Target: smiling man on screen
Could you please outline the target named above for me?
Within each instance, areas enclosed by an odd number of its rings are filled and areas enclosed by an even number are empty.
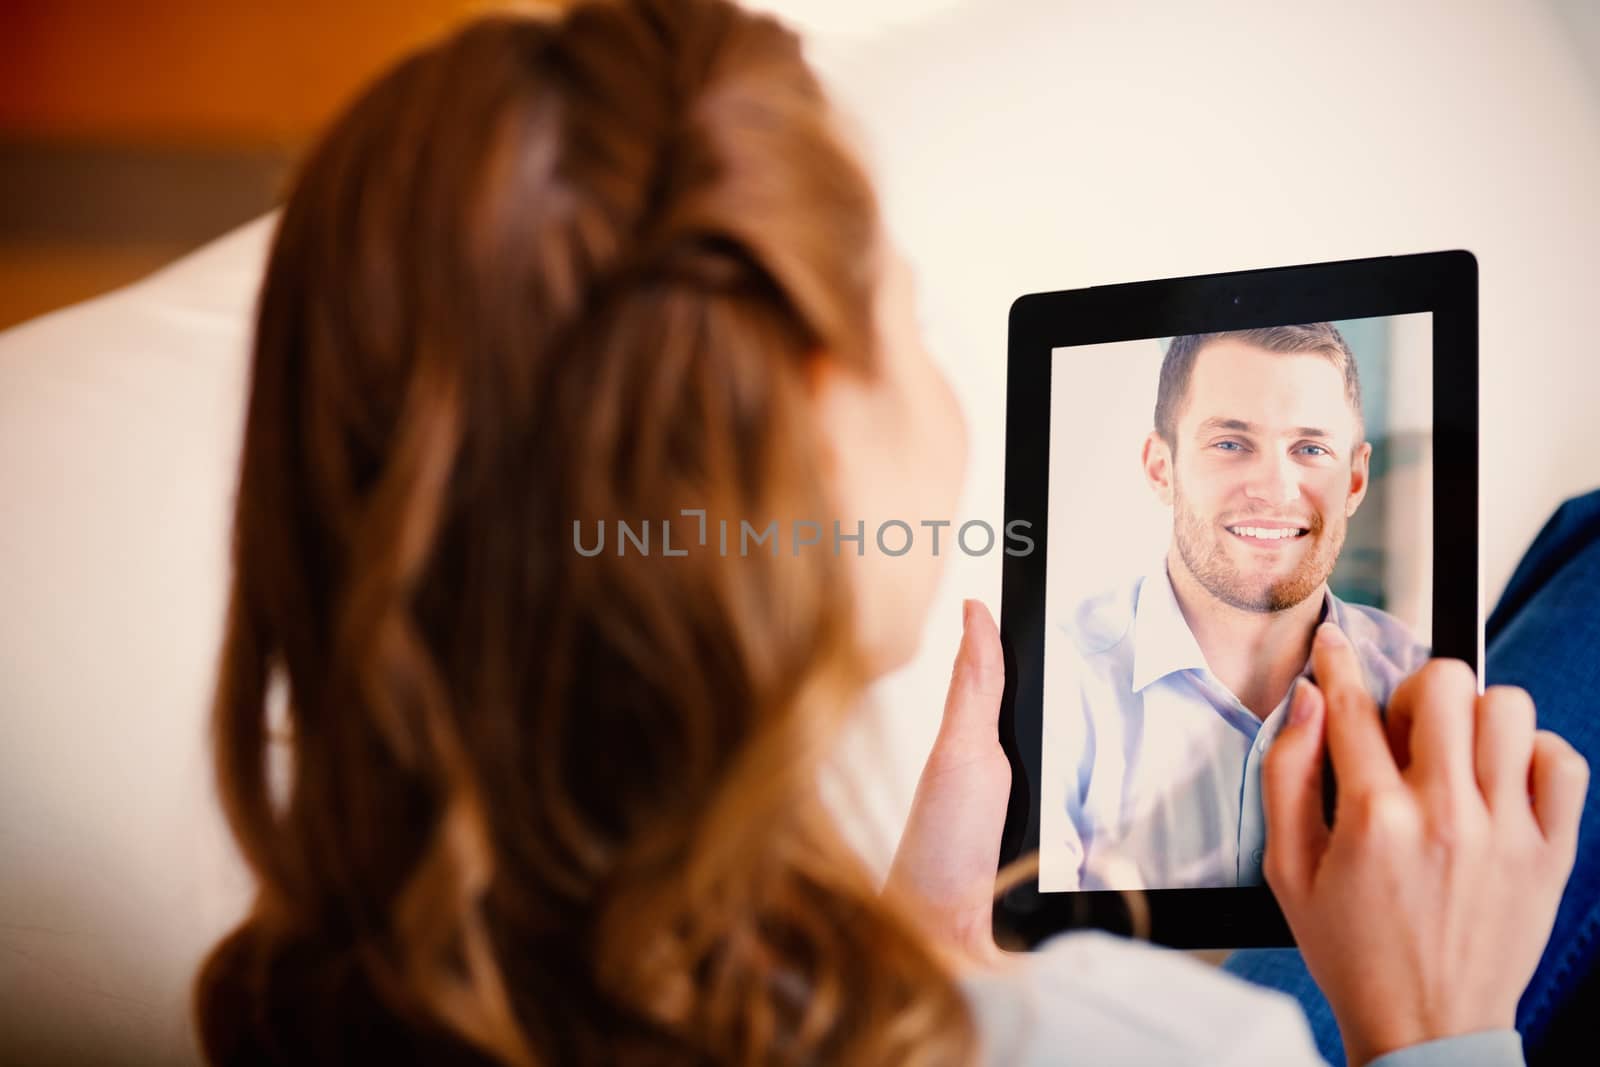
[[[1153,426],[1142,447],[1145,480],[1173,515],[1172,539],[1161,563],[1130,585],[1084,601],[1064,627],[1069,685],[1052,692],[1045,710],[1046,741],[1068,774],[1047,783],[1041,839],[1041,890],[1198,888],[1261,884],[1265,831],[1260,796],[1261,759],[1286,715],[1294,680],[1309,673],[1313,631],[1325,618],[1339,624],[1358,652],[1375,700],[1385,705],[1396,683],[1427,660],[1428,651],[1400,621],[1375,608],[1342,602],[1327,587],[1352,518],[1367,492],[1371,446],[1365,439],[1355,358],[1335,326],[1314,324],[1175,337],[1162,362]]]

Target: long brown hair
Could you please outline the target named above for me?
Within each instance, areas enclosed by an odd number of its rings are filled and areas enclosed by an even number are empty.
[[[843,561],[828,553],[719,552],[686,508],[753,524],[825,514],[807,376],[820,358],[873,374],[878,208],[791,33],[720,0],[584,3],[558,19],[492,17],[404,61],[362,96],[310,154],[281,216],[261,296],[235,525],[234,578],[213,723],[220,799],[260,888],[251,913],[211,954],[195,984],[202,1047],[213,1063],[422,1062],[960,1062],[974,1054],[972,1024],[948,970],[845,845],[818,797],[818,767],[864,682]],[[673,519],[674,555],[575,551],[577,526]]]

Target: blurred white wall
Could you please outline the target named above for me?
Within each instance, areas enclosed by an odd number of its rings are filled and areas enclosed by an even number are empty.
[[[965,405],[973,433],[963,517],[1001,518],[1007,306],[1024,292],[1277,265],[1465,247],[1480,260],[1482,358],[1482,572],[1487,610],[1544,519],[1562,498],[1600,484],[1600,451],[1591,444],[1591,412],[1600,394],[1591,323],[1600,221],[1600,87],[1579,9],[1528,0],[1358,0],[1336,5],[1261,0],[935,3],[917,20],[910,4],[771,3],[831,33],[812,52],[867,135],[890,219],[919,273],[931,337]],[[893,775],[869,788],[879,844],[892,841],[935,727],[958,634],[960,597],[978,594],[997,607],[1001,559],[953,556],[919,661],[880,686],[882,750],[894,754]],[[847,9],[875,28],[842,31]]]
[[[1389,321],[1390,375],[1387,416],[1391,461],[1387,473],[1374,480],[1370,493],[1387,492],[1384,542],[1390,581],[1386,587],[1388,611],[1408,623],[1420,641],[1432,642],[1433,542],[1433,465],[1435,453],[1432,435],[1432,315],[1418,314],[1392,317]],[[1493,603],[1485,596],[1484,618]]]
[[[1052,626],[1066,622],[1081,601],[1132,581],[1164,560],[1173,531],[1173,515],[1148,486],[1141,461],[1143,444],[1150,430],[1165,340],[1146,339],[1055,349],[1052,358],[1048,538],[1046,564],[1047,618]]]

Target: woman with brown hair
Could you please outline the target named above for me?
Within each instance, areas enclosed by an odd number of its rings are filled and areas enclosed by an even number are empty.
[[[932,553],[833,552],[827,533],[855,534],[860,517],[949,515],[965,458],[960,413],[916,336],[908,275],[884,236],[871,188],[790,33],[721,0],[621,0],[581,4],[556,19],[485,19],[400,64],[361,97],[312,152],[283,211],[261,296],[235,528],[235,569],[214,722],[220,798],[259,889],[251,914],[209,957],[195,988],[205,1054],[216,1064],[411,1063],[934,1063],[1250,1059],[1301,1063],[1313,1055],[1295,1006],[1172,954],[1083,933],[1016,960],[996,948],[988,920],[1009,769],[994,732],[1003,672],[992,618],[972,602],[943,724],[886,890],[847,847],[822,800],[818,772],[867,683],[912,656],[938,573]],[[1584,764],[1513,714],[1509,765],[1479,748],[1479,777],[1532,782],[1518,815],[1474,784],[1473,709],[1518,705],[1514,693],[1476,698],[1449,669],[1423,671],[1404,702],[1422,744],[1405,778],[1364,714],[1335,636],[1269,772],[1273,884],[1359,1060],[1499,1053],[1570,864]],[[1340,831],[1305,823],[1324,736],[1341,768]],[[1521,859],[1519,895],[1499,894],[1511,854]],[[794,523],[824,532],[807,548]]]

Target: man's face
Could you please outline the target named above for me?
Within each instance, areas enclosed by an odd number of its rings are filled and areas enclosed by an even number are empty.
[[[1227,338],[1207,343],[1198,354],[1176,425],[1176,455],[1155,432],[1145,442],[1145,471],[1154,489],[1174,510],[1174,541],[1182,560],[1203,587],[1220,601],[1247,612],[1279,612],[1300,603],[1321,588],[1337,561],[1348,524],[1366,491],[1370,445],[1357,442],[1360,426],[1346,398],[1342,372],[1321,353],[1281,354]]]

